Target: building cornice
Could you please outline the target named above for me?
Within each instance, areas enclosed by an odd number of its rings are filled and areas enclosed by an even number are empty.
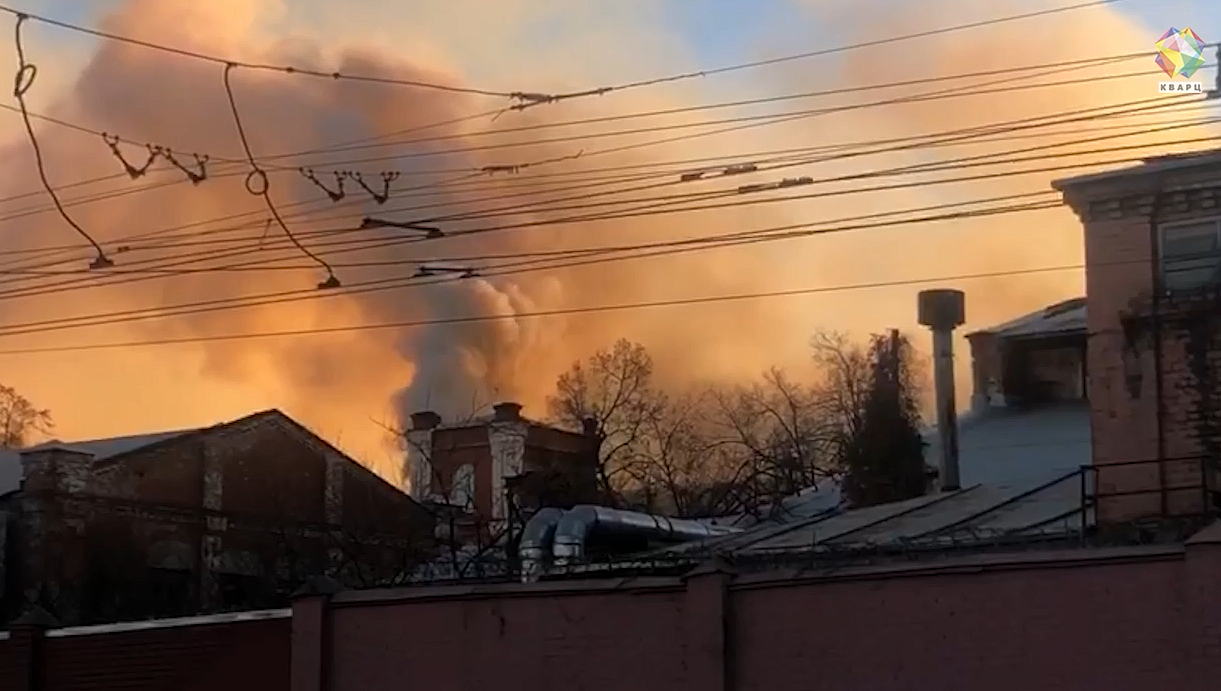
[[[1216,212],[1221,206],[1221,184],[1214,184],[1179,188],[1166,191],[1160,194],[1151,192],[1118,192],[1113,195],[1104,195],[1085,200],[1066,199],[1084,223],[1134,219],[1152,219],[1156,212],[1157,220],[1173,220],[1177,217],[1194,216]]]

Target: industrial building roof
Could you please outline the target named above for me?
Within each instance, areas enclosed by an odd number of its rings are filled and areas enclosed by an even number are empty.
[[[1096,173],[1071,177],[1052,181],[1051,186],[1056,190],[1065,191],[1070,188],[1095,183],[1104,182],[1145,175],[1152,175],[1188,171],[1194,168],[1213,167],[1221,164],[1221,150],[1211,149],[1202,151],[1165,155],[1144,159],[1140,164]]]
[[[1082,466],[1091,463],[1089,410],[1083,403],[1023,411],[1001,408],[965,415],[961,421],[959,459],[962,487],[959,491],[932,493],[912,500],[846,511],[833,484],[792,498],[779,518],[750,525],[743,533],[701,542],[678,545],[663,551],[673,556],[711,551],[745,558],[779,552],[860,547],[960,544],[1010,538],[1045,537],[1073,533],[1081,527]],[[939,463],[939,449],[934,442],[925,452],[930,466]]]
[[[1084,334],[1087,328],[1087,307],[1085,298],[1081,297],[1063,301],[990,328],[980,329],[967,335],[988,334],[1006,338],[1028,338],[1042,336]]]
[[[27,449],[0,449],[0,495],[7,494],[20,488],[22,473],[20,457],[22,452],[28,452],[56,448],[74,451],[92,455],[95,461],[100,461],[195,431],[199,429],[181,430],[71,442],[53,440],[36,445]]]

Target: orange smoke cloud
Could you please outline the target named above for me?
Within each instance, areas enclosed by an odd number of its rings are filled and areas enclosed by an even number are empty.
[[[880,108],[594,156],[598,149],[665,137],[668,133],[551,144],[549,138],[735,115],[724,110],[486,137],[481,131],[707,102],[722,97],[680,86],[627,92],[435,127],[398,138],[399,144],[335,152],[318,149],[461,118],[503,104],[469,95],[236,69],[234,91],[256,157],[313,150],[309,155],[268,159],[272,195],[303,242],[328,260],[349,291],[305,293],[326,274],[290,245],[242,184],[246,171],[221,80],[222,66],[110,42],[100,46],[70,90],[48,111],[52,115],[184,152],[212,153],[211,178],[194,187],[175,169],[73,189],[65,199],[110,192],[110,197],[69,210],[115,257],[114,277],[14,275],[0,282],[0,293],[78,282],[74,287],[0,302],[3,325],[263,294],[300,292],[310,299],[3,338],[0,349],[175,338],[497,314],[504,320],[429,327],[339,332],[287,338],[200,342],[155,348],[12,356],[4,380],[57,414],[64,436],[87,436],[208,423],[274,404],[391,474],[395,465],[378,451],[386,433],[369,419],[395,420],[419,406],[460,413],[474,397],[515,398],[537,414],[559,371],[621,335],[648,345],[667,381],[749,378],[770,365],[804,363],[808,334],[817,327],[863,331],[914,326],[914,292],[923,286],[689,307],[534,319],[522,314],[590,305],[950,275],[1079,261],[1080,229],[1068,212],[1056,211],[977,221],[852,233],[554,270],[373,290],[413,274],[420,261],[665,241],[1045,188],[1052,174],[984,182],[588,223],[552,223],[575,212],[539,206],[575,194],[582,170],[916,134],[1140,98],[1150,88],[1142,80]],[[460,85],[461,61],[440,48],[444,35],[418,41],[426,61],[339,37],[322,44],[301,31],[284,40],[267,35],[262,25],[282,17],[277,3],[132,0],[106,21],[109,31],[241,59]],[[975,69],[1132,51],[1144,34],[1101,9],[1093,17],[1111,27],[1109,42],[1075,55],[1049,37],[1007,27],[924,42],[896,66],[893,51],[817,74],[776,71],[773,93]],[[965,284],[973,326],[984,326],[1081,290],[1079,274],[1054,277],[1012,277]],[[38,127],[53,177],[59,184],[114,173],[118,164],[101,141],[47,125]],[[552,59],[544,66],[524,52],[501,54],[503,66],[483,55],[477,71],[492,83],[527,80],[579,89],[609,77]],[[75,243],[70,230],[50,212],[14,217],[45,202],[36,196],[5,203],[0,236],[13,249]],[[506,208],[494,217],[435,222],[449,232],[544,221],[544,225],[393,245],[395,230],[357,230],[365,214],[401,221]],[[1039,144],[1035,139],[943,151],[872,157],[761,174],[742,183],[831,174]],[[293,168],[357,170],[376,183],[380,171],[399,171],[391,198],[382,206],[349,181],[338,205]],[[0,174],[2,196],[31,191],[28,142],[13,138],[4,153],[19,164]],[[184,269],[255,263],[258,270],[216,270],[154,277],[123,273],[206,253],[219,253]],[[456,180],[462,171],[570,157],[580,157],[509,174]],[[722,189],[716,182],[597,197],[586,202]],[[642,11],[639,26],[618,26],[620,38],[636,29],[660,46],[650,13]],[[917,18],[894,16],[870,33],[903,33]],[[52,270],[82,269],[90,254],[78,248]],[[20,266],[63,260],[62,254],[26,256]],[[667,73],[669,49],[658,49],[655,73]],[[580,51],[579,26],[564,37],[570,51]],[[555,10],[522,0],[534,19]],[[1072,24],[1051,23],[1047,32],[1073,35]],[[160,238],[126,239],[189,224]],[[822,105],[878,98],[858,93]],[[30,57],[54,70],[52,55]],[[126,146],[124,156],[138,161],[140,149]],[[509,259],[466,261],[482,267]],[[479,149],[519,141],[518,148]],[[595,45],[610,40],[598,27]]]

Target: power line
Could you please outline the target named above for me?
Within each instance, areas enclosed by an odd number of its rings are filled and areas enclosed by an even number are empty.
[[[1133,110],[1150,110],[1146,108],[1129,109],[1128,111],[1098,112],[1110,109],[1126,106],[1130,104],[1115,104],[1097,108],[1092,108],[1069,112],[1066,114],[1072,115],[1078,113],[1088,113],[1090,117],[1081,117],[1068,120],[1062,119],[1058,122],[1045,122],[1040,124],[1040,126],[1053,126],[1070,122],[1090,119],[1111,118],[1126,114],[1131,115]],[[1004,127],[1011,126],[1015,123],[1029,123],[1033,121],[1046,120],[1055,116],[1040,116],[1032,118],[1025,118],[1020,120],[997,123],[988,126],[984,126],[933,134],[934,135],[919,135],[916,137],[921,138],[931,136],[939,136],[943,134],[951,134],[955,132],[971,132],[981,137],[990,137],[995,135],[1004,133]],[[172,228],[143,234],[145,236],[155,235],[172,230]],[[212,242],[207,242],[203,243],[197,242],[193,243],[180,243],[180,245],[199,244],[212,244]],[[235,240],[219,240],[215,242],[228,243],[232,242]],[[319,234],[332,233],[336,231],[323,231]],[[236,230],[247,226],[237,226]],[[868,144],[866,141],[860,144]],[[198,223],[186,225],[198,225]],[[40,292],[38,288],[33,290]],[[72,248],[61,248],[69,250]],[[231,252],[229,256],[234,256]],[[305,233],[309,235],[312,233]]]
[[[694,78],[746,70],[854,50],[950,33],[1077,10],[1114,4],[1123,0],[1095,0],[1093,1],[956,25],[885,38],[875,39],[829,48],[687,73],[655,78],[619,85],[617,90],[665,83]]]
[[[517,101],[510,109],[519,110],[535,105],[609,93],[755,68],[933,36],[1112,4],[1122,0],[1094,0],[1088,2],[961,24],[885,38],[871,40],[830,48],[710,69],[553,94],[527,91],[501,91],[371,75],[360,75],[329,72],[294,66],[247,62],[168,45],[155,43],[33,14],[0,5],[0,11],[86,35],[222,65],[289,74],[297,74],[332,79],[414,87],[448,92],[508,98]]]
[[[30,119],[25,99],[25,95],[32,86],[37,75],[37,66],[27,61],[22,38],[22,27],[26,18],[22,15],[18,15],[14,31],[15,49],[19,66],[14,79],[14,96],[18,102],[26,130],[34,155],[37,170],[44,188],[50,197],[63,220],[90,243],[96,251],[96,257],[90,265],[91,270],[114,265],[97,241],[68,214],[48,179],[41,149]]]
[[[365,75],[356,75],[328,72],[299,67],[244,62],[188,49],[151,42],[59,20],[0,5],[0,11],[48,25],[110,41],[127,44],[225,66],[230,65],[256,70],[295,74],[339,80],[345,80],[414,87],[448,92],[509,98],[514,96],[514,92],[496,91],[413,80]]]
[[[1127,113],[1138,112],[1142,110],[1150,111],[1177,106],[1180,102],[1174,101],[1167,102],[1166,98],[1154,98],[1093,108],[1081,109],[1074,111],[1068,111],[1064,114],[1069,115],[1083,113],[1093,113],[1110,108],[1116,108],[1149,103],[1154,103],[1153,107],[1146,109],[1133,109]],[[18,213],[0,217],[0,221],[7,220],[13,220],[28,214]],[[1056,115],[1047,115],[1024,119],[1024,121],[1030,121],[1045,120]],[[1096,117],[1112,117],[1125,114],[1122,112],[1099,115]],[[1047,125],[1064,124],[1079,120],[1070,120],[1063,123],[1047,123]],[[983,128],[969,128],[961,131],[975,131]],[[120,194],[128,194],[133,192],[128,191]]]
[[[592,252],[637,250],[670,245],[679,241],[662,241],[622,246],[524,251],[493,254],[431,256],[427,258],[376,260],[331,264],[339,268],[399,267],[424,263],[467,263],[481,261],[534,258],[566,258],[588,254]],[[265,263],[258,261],[190,269],[177,269],[156,267],[147,269],[116,269],[107,275],[185,275],[226,272],[299,271],[313,269],[313,265],[292,265],[288,266]],[[1053,190],[1040,190],[962,202],[950,202],[924,207],[872,213],[851,217],[855,219],[870,219],[1002,201],[1010,201],[1040,197],[1059,197]],[[41,272],[36,270],[28,270],[31,274],[41,276],[59,276],[80,274],[80,271]],[[13,270],[0,270],[0,274],[26,274],[27,270],[17,269]],[[282,261],[289,257],[281,257],[265,261]],[[336,254],[353,250],[338,250]],[[357,251],[367,248],[358,246]],[[6,328],[0,324],[0,331]]]
[[[569,268],[639,258],[679,254],[721,247],[798,238],[816,235],[901,226],[1059,207],[1061,202],[1033,206],[1028,204],[955,212],[891,221],[819,227],[833,223],[842,223],[866,217],[857,216],[818,223],[800,223],[748,231],[739,231],[693,240],[658,242],[645,248],[654,251],[650,254],[607,257],[603,255],[626,251],[618,248],[598,248],[565,264],[543,265],[539,260],[510,263],[479,270],[479,276],[501,276]],[[372,293],[412,286],[418,287],[451,282],[453,278],[427,282],[413,281],[416,275],[387,277],[348,286],[341,290],[322,292],[296,290],[250,296],[212,299],[168,307],[142,308],[8,325],[0,328],[0,336],[11,336],[174,317],[244,308],[291,303],[334,296]]]
[[[924,278],[852,284],[822,287],[650,301],[522,312],[511,315],[497,314],[359,324],[344,326],[197,336],[30,348],[0,349],[0,355],[39,354],[157,346],[303,336],[391,329],[402,329],[520,319],[528,319],[719,303],[842,292],[904,286],[921,285],[1082,270],[1085,265],[1077,264]]]
[[[499,231],[517,228],[617,219],[748,205],[767,202],[767,199],[749,199],[717,204],[680,208],[662,208],[692,201],[684,198],[653,197],[626,201],[636,203],[637,207],[607,213],[525,222],[517,224],[490,226],[462,231],[454,231],[450,236]],[[776,201],[786,201],[844,194],[863,193],[908,188],[914,185],[955,183],[959,182],[981,180],[1047,171],[1046,167],[1032,170],[1011,171],[1000,174],[988,174],[911,183],[892,184],[803,195],[795,197],[780,197]],[[135,263],[154,263],[154,268],[163,269],[173,265],[173,260],[182,259],[177,264],[245,256],[254,248],[248,246],[234,249],[221,249],[202,254],[194,252],[168,257],[171,263],[167,265],[164,259],[152,259]],[[61,292],[72,289],[73,285],[84,288],[89,281],[69,279],[46,285],[0,292],[0,297],[16,298],[31,297],[52,292]],[[350,245],[356,251],[381,246],[408,244],[419,239],[415,238],[398,238],[387,242],[375,243],[371,240],[342,240],[321,243],[318,247],[341,246]],[[136,281],[141,279],[124,278],[111,282],[91,286],[102,287]],[[310,234],[319,236],[344,232],[344,228],[331,231],[315,231]],[[1053,166],[1051,170],[1080,167],[1076,166]],[[860,177],[879,177],[882,173],[876,172]],[[1112,159],[1094,164],[1099,165],[1118,162]],[[146,278],[154,278],[167,275],[163,273]],[[829,178],[823,182],[839,180],[841,178]],[[892,172],[903,173],[903,168]],[[1001,163],[1009,163],[1014,161],[1001,161]],[[225,244],[232,240],[223,240]]]
[[[775,198],[752,199],[677,208],[661,208],[690,201],[682,199],[665,202],[657,198],[634,200],[641,203],[635,208],[605,213],[485,227],[449,233],[451,237],[467,234],[502,231],[517,228],[629,218],[714,209],[850,194],[893,190],[928,185],[978,181],[1037,173],[1080,168],[1081,164],[1073,164],[914,182],[907,182]],[[347,250],[339,250],[338,253],[413,243],[419,238],[398,238],[393,240],[376,243],[371,240],[343,240],[321,243],[318,247],[341,246],[353,246]],[[59,283],[3,292],[0,296],[15,299],[72,289],[73,284],[80,284],[82,280],[66,280]],[[249,254],[250,247],[214,251],[210,254],[189,253],[168,259],[182,259],[178,265],[203,261],[243,256]],[[139,278],[124,278],[108,283],[82,287],[104,287],[163,277],[167,272]],[[1143,160],[1143,156],[1094,162],[1093,166]],[[1035,160],[1036,156],[1024,159],[1004,160],[997,162],[1003,164]],[[343,228],[333,231],[314,231],[318,234],[343,232]],[[164,269],[170,267],[164,263],[153,268]],[[914,172],[931,172],[937,169],[931,168]],[[944,167],[955,168],[957,164],[947,163]],[[877,177],[877,174],[864,174],[863,177]],[[1043,158],[1058,158],[1062,155],[1053,155]],[[1133,147],[1116,147],[1121,151]],[[1096,152],[1079,152],[1083,155]],[[146,263],[160,260],[146,260]],[[1071,155],[1078,152],[1066,152]]]
[[[1142,52],[1020,66],[865,85],[808,91],[752,99],[725,101],[703,104],[589,117],[556,122],[543,122],[455,135],[441,135],[397,141],[387,141],[366,145],[327,147],[321,151],[329,153],[442,141],[464,138],[501,135],[582,126],[730,108],[735,108],[864,92],[868,92],[983,77],[989,77],[1049,69],[1071,69],[1075,71],[1091,66],[1100,66],[1154,56],[1155,52]],[[1155,70],[1100,77],[1108,79],[1160,74]],[[298,157],[301,151],[264,157],[264,161]],[[1063,83],[1055,83],[1037,86],[1055,86],[1081,83],[1081,79]],[[378,139],[389,139],[405,132],[389,134]],[[717,124],[723,121],[712,121]]]
[[[672,114],[717,108],[743,106],[776,101],[896,87],[1052,68],[1063,71],[1089,65],[1102,65],[1152,55],[1146,52],[991,70],[889,83],[801,93],[754,100],[724,102],[681,108],[631,113],[475,132],[351,146],[338,145],[291,153],[260,157],[260,163],[270,170],[281,172],[298,172],[299,166],[272,165],[269,161],[315,153],[330,153],[388,146],[399,146],[482,136],[500,135]],[[583,141],[587,139],[651,133],[677,129],[688,129],[729,123],[783,121],[790,117],[798,120],[803,117],[913,101],[974,95],[986,95],[1024,89],[1053,87],[1155,74],[1157,71],[1142,71],[983,91],[975,90],[964,94],[953,90],[919,94],[862,104],[723,119],[556,138],[534,142],[498,144],[430,152],[422,155],[450,155],[533,145]],[[416,157],[411,154],[335,161],[310,166],[346,166]],[[402,130],[398,134],[423,130],[471,119],[485,117],[493,111]],[[107,134],[78,124],[44,116],[45,121],[104,138]],[[135,146],[154,146],[117,136],[115,140]],[[211,156],[215,160],[232,163],[246,162],[228,157]],[[526,162],[507,166],[513,168],[532,167],[538,163]],[[384,139],[395,135],[367,137],[356,142]],[[245,173],[233,171],[213,176],[226,177]],[[177,185],[181,181],[171,181],[157,186]],[[117,174],[100,179],[104,180],[125,176]],[[708,135],[699,134],[674,141]],[[461,172],[481,172],[464,168]],[[413,174],[431,174],[428,170]]]
[[[251,169],[245,180],[246,190],[252,195],[261,197],[270,213],[285,235],[301,252],[315,261],[327,271],[327,278],[318,284],[316,288],[323,289],[338,288],[340,283],[329,264],[302,245],[284,221],[270,195],[270,183],[268,177],[256,161],[247,137],[231,83],[231,73],[237,65],[230,63],[223,67],[223,83],[237,132]]]

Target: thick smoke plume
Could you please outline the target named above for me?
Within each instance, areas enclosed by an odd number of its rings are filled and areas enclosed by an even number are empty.
[[[453,416],[488,398],[517,399],[537,414],[559,371],[620,336],[645,343],[668,383],[749,378],[771,364],[808,366],[807,337],[815,327],[866,331],[913,326],[917,285],[685,307],[535,319],[521,314],[591,305],[944,276],[1074,263],[1082,259],[1079,224],[1067,211],[1057,210],[978,220],[864,231],[539,272],[480,276],[429,286],[310,296],[314,299],[5,338],[3,348],[160,339],[497,314],[501,321],[55,354],[7,356],[4,380],[56,414],[64,436],[87,436],[210,423],[264,407],[279,406],[384,470],[379,419],[395,424],[422,406]],[[599,150],[700,131],[686,130],[565,142],[547,139],[741,115],[730,109],[487,136],[484,131],[726,100],[740,95],[709,80],[543,106],[484,119],[460,119],[509,103],[472,95],[236,69],[234,73],[235,95],[256,154],[287,170],[271,170],[271,191],[292,229],[326,258],[347,287],[413,274],[421,261],[484,267],[518,260],[477,258],[680,239],[1045,189],[1055,173],[773,204],[585,223],[556,223],[339,253],[328,243],[396,238],[393,230],[354,230],[365,214],[401,221],[508,209],[491,218],[435,221],[448,232],[547,221],[587,212],[540,209],[616,198],[554,202],[578,193],[582,170],[900,137],[1135,100],[1153,95],[1156,76],[873,108],[604,154]],[[115,43],[95,47],[76,78],[42,76],[33,91],[71,85],[36,102],[49,115],[184,152],[209,152],[211,178],[193,187],[174,169],[69,189],[68,200],[110,192],[109,198],[72,206],[70,212],[114,253],[116,275],[150,260],[209,251],[242,252],[184,268],[251,263],[298,268],[196,272],[123,282],[98,280],[88,288],[0,301],[3,324],[309,289],[326,274],[290,246],[243,184],[245,169],[221,80],[222,66]],[[378,16],[357,27],[329,17],[325,43],[306,26],[284,33],[284,15],[274,2],[130,0],[105,19],[115,33],[256,61],[451,84],[561,90],[679,71],[690,59],[674,48],[651,3],[631,13],[596,3],[517,2],[509,13],[495,0],[462,17],[498,15],[498,22],[465,26],[434,16],[412,16],[399,47],[357,33],[374,25],[395,36],[393,20]],[[1032,24],[1001,25],[858,56],[752,74],[753,89],[768,95],[1145,50],[1156,36],[1104,9]],[[965,281],[971,326],[986,326],[1083,290],[1079,272]],[[765,173],[740,182],[767,182],[798,175],[825,176],[1071,140],[1073,135],[1035,135],[1022,140],[867,157]],[[101,139],[44,123],[38,129],[54,180],[61,185],[122,170]],[[0,237],[9,250],[79,243],[36,194],[4,202]],[[383,170],[401,173],[383,206],[349,180],[344,200],[331,209],[325,193],[291,168],[309,165],[329,187],[328,169],[360,171],[373,187]],[[964,21],[958,3],[925,3],[869,24],[869,38]],[[7,141],[0,197],[35,191],[29,147],[15,129]],[[935,85],[774,104],[772,110],[849,104],[939,88]],[[4,269],[72,258],[46,271],[83,270],[89,252],[0,257]],[[821,33],[851,42],[856,23],[821,5],[815,11]],[[565,20],[563,40],[523,48],[524,26]],[[0,294],[88,277],[26,275],[0,280]],[[33,39],[27,50],[45,75],[56,72],[61,45]],[[452,123],[382,140],[378,146],[335,152],[323,148],[448,121]],[[1150,61],[1044,76],[1043,81],[1151,68]],[[728,188],[732,181],[621,194],[620,199]],[[1203,136],[1197,128],[1116,140],[1114,146]],[[517,173],[461,177],[465,171],[553,160]],[[617,45],[616,61],[585,68],[587,50]],[[1116,122],[1155,124],[1185,115],[1163,114]],[[160,239],[125,239],[188,224]],[[991,15],[1007,11],[993,3],[977,3]],[[138,161],[142,150],[125,146],[124,155]],[[1090,42],[1072,40],[1088,25]]]

